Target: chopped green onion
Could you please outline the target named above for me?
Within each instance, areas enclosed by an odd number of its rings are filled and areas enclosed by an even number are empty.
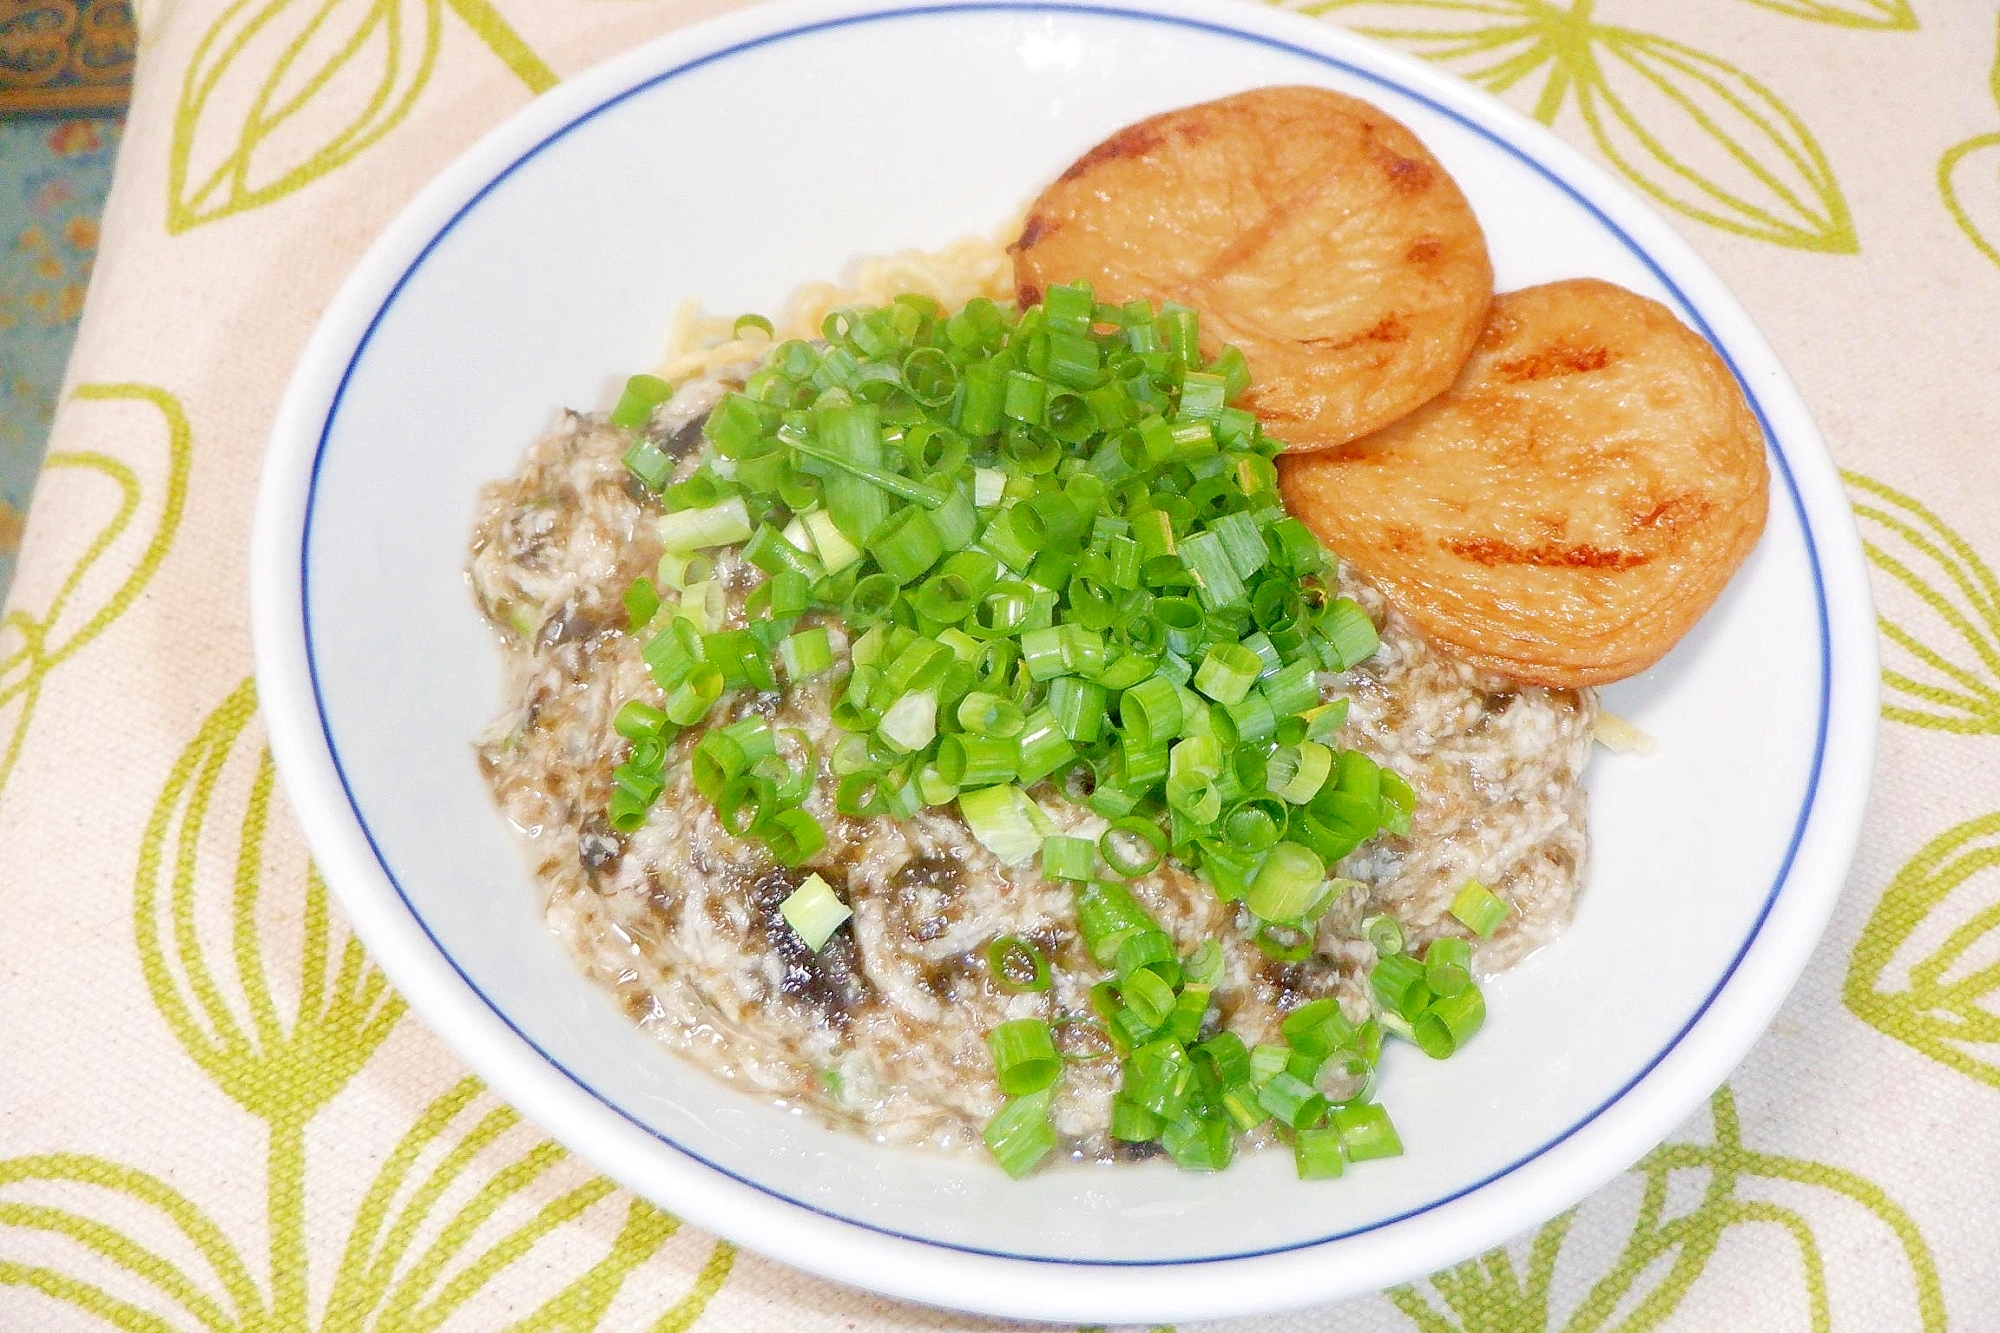
[[[758,832],[777,859],[788,868],[796,868],[817,854],[826,842],[825,831],[814,816],[802,809],[794,808],[766,817]]]
[[[1062,835],[1056,835],[1044,839],[1042,845],[1042,870],[1045,878],[1083,882],[1091,879],[1095,869],[1097,846],[1091,839]]]
[[[672,551],[686,551],[747,541],[754,532],[743,497],[734,496],[708,508],[682,510],[664,515],[656,522],[661,546]]]
[[[1508,905],[1476,880],[1468,879],[1458,892],[1449,909],[1451,915],[1482,939],[1490,938],[1510,911]]]
[[[1217,1171],[1228,1167],[1234,1152],[1234,1135],[1228,1120],[1218,1117],[1181,1116],[1166,1125],[1160,1136],[1161,1145],[1180,1168],[1193,1171]]]
[[[1214,822],[1221,812],[1222,796],[1213,778],[1199,771],[1188,771],[1170,775],[1165,793],[1169,806],[1178,814],[1197,824],[1205,826]]]
[[[1225,1088],[1219,1099],[1224,1112],[1238,1131],[1246,1134],[1270,1120],[1270,1113],[1263,1107],[1254,1087],[1245,1084]]]
[[[1135,971],[1121,981],[1119,987],[1122,998],[1148,1027],[1156,1027],[1163,1023],[1174,1008],[1176,998],[1172,986],[1155,972],[1143,968]]]
[[[635,699],[623,704],[614,719],[614,729],[618,734],[634,741],[649,740],[658,737],[668,722],[666,714],[661,710],[640,700]]]
[[[1374,654],[1379,644],[1377,632],[1366,612],[1351,599],[1340,598],[1329,606],[1321,631],[1334,659],[1329,665],[1330,670],[1344,671],[1358,665]]]
[[[693,584],[705,582],[713,576],[714,568],[712,557],[696,551],[670,551],[663,553],[656,570],[658,586],[681,590]]]
[[[1362,1103],[1334,1108],[1332,1112],[1332,1127],[1339,1132],[1347,1159],[1352,1162],[1399,1156],[1403,1153],[1402,1143],[1385,1109],[1376,1103]]]
[[[1015,370],[1007,373],[1005,377],[1001,410],[1005,416],[1030,424],[1042,423],[1047,396],[1047,383],[1039,377],[1025,371]]]
[[[665,490],[670,483],[677,466],[676,460],[643,437],[622,456],[623,465],[648,488],[656,493]],[[650,408],[646,415],[650,418]]]
[[[818,953],[837,928],[852,916],[851,909],[837,897],[823,877],[815,873],[808,876],[780,905],[780,915],[813,953]]]
[[[816,560],[794,545],[768,522],[758,527],[743,548],[744,558],[766,573],[775,576],[787,571],[801,576],[809,582],[824,573]]]
[[[1155,822],[1141,817],[1131,816],[1112,821],[1100,839],[1099,850],[1113,871],[1127,878],[1136,878],[1149,873],[1157,867],[1166,849],[1166,839]]]
[[[1467,990],[1472,984],[1470,965],[1471,948],[1467,941],[1454,937],[1435,939],[1427,948],[1424,955],[1426,985],[1433,994],[1441,998],[1455,996]]]
[[[1167,1124],[1163,1118],[1122,1094],[1113,1096],[1111,1121],[1109,1131],[1112,1138],[1123,1142],[1144,1143],[1157,1139]]]
[[[1250,1050],[1250,1081],[1252,1086],[1260,1089],[1276,1075],[1288,1069],[1291,1053],[1288,1047],[1271,1044],[1259,1044]]]
[[[1239,643],[1212,644],[1194,676],[1194,688],[1225,705],[1238,703],[1246,696],[1262,670],[1263,665],[1257,654]]]
[[[1314,1087],[1288,1072],[1278,1072],[1262,1085],[1258,1092],[1259,1103],[1271,1116],[1286,1126],[1295,1130],[1314,1126],[1327,1114],[1328,1100]]]
[[[961,816],[976,840],[1004,864],[1011,866],[1022,865],[1033,858],[1043,842],[1028,812],[1029,800],[1018,788],[1009,783],[960,794],[959,805]]]
[[[1133,1008],[1119,1003],[1110,1020],[1110,1033],[1115,1046],[1122,1051],[1130,1051],[1145,1045],[1159,1035],[1158,1027],[1145,1022]]]
[[[1286,1016],[1281,1026],[1289,1044],[1294,1051],[1315,1058],[1323,1058],[1332,1052],[1349,1046],[1355,1037],[1353,1026],[1346,1020],[1337,999],[1326,997],[1299,1006]]]
[[[1149,926],[1121,940],[1113,960],[1114,971],[1121,981],[1142,970],[1154,971],[1172,987],[1181,981],[1180,964],[1171,938],[1163,931]]]
[[[623,596],[623,604],[627,612],[628,630],[636,633],[646,628],[653,620],[661,605],[661,600],[652,582],[641,577],[629,585]]]
[[[1195,1057],[1207,1064],[1219,1084],[1226,1088],[1250,1084],[1252,1077],[1251,1054],[1239,1035],[1225,1029],[1193,1049]]]
[[[1173,358],[1185,364],[1197,363],[1199,340],[1199,313],[1191,308],[1167,301],[1161,305],[1155,324],[1161,338]]]
[[[1265,695],[1257,690],[1236,703],[1224,706],[1224,711],[1240,745],[1259,746],[1273,738],[1277,724],[1277,716]]]
[[[1210,1008],[1211,987],[1189,984],[1181,990],[1164,1025],[1165,1031],[1183,1044],[1190,1044],[1197,1041],[1207,1019]]]
[[[1149,1042],[1134,1049],[1126,1064],[1124,1095],[1143,1108],[1169,1120],[1178,1116],[1185,1105],[1195,1069],[1181,1044],[1170,1039]]]
[[[908,584],[925,574],[945,553],[944,540],[937,524],[924,509],[911,505],[894,514],[879,527],[871,540],[869,551],[883,571],[899,584]]]
[[[1338,791],[1354,800],[1358,807],[1365,809],[1370,824],[1379,809],[1381,768],[1371,759],[1359,750],[1343,750],[1336,755],[1335,780]]]
[[[1036,710],[1027,716],[1019,742],[1019,781],[1029,786],[1053,773],[1074,758],[1076,751],[1047,706]]]
[[[1141,747],[1167,741],[1179,734],[1183,722],[1180,694],[1173,682],[1155,675],[1126,690],[1120,701],[1120,717],[1130,740]]]
[[[1042,992],[1050,989],[1051,979],[1046,957],[1035,943],[1012,936],[997,938],[989,945],[986,956],[989,969],[997,984],[1010,993]]]
[[[1273,846],[1244,899],[1244,904],[1254,915],[1267,922],[1291,922],[1305,919],[1325,898],[1325,865],[1311,849],[1294,842],[1283,841]]]
[[[1274,755],[1268,770],[1267,788],[1290,804],[1302,805],[1312,800],[1324,785],[1333,768],[1333,753],[1327,746],[1308,740],[1294,747],[1283,747]]]
[[[1408,1018],[1419,1009],[1428,993],[1423,963],[1411,955],[1399,953],[1382,956],[1370,973],[1369,982],[1374,997],[1384,1010]]]
[[[1102,732],[1107,711],[1108,691],[1105,686],[1071,676],[1062,676],[1049,683],[1048,706],[1060,731],[1074,744],[1088,745],[1098,740]]]
[[[1224,974],[1226,961],[1219,945],[1214,939],[1203,939],[1194,952],[1183,964],[1183,975],[1189,985],[1212,987],[1220,982]]]
[[[917,814],[923,807],[923,801],[915,783],[902,781],[889,777],[887,781],[879,785],[881,813],[898,820],[906,820]]]
[[[687,584],[682,591],[678,614],[703,635],[720,629],[724,619],[725,593],[722,584],[713,579]]]
[[[838,573],[864,558],[862,550],[847,538],[827,510],[819,509],[807,514],[803,520],[804,527],[812,543],[814,551],[828,574]]]
[[[643,428],[650,419],[653,409],[672,397],[672,386],[664,380],[647,373],[629,377],[618,403],[610,415],[611,425],[627,429]]]
[[[615,767],[613,771],[614,781],[620,789],[627,791],[643,808],[655,800],[664,786],[658,776],[628,762]]]
[[[901,696],[885,713],[877,729],[879,735],[897,752],[907,754],[923,750],[930,745],[936,734],[937,697],[932,692],[913,692]]]
[[[671,691],[663,709],[667,718],[676,725],[687,726],[701,721],[721,694],[724,684],[722,672],[711,663],[694,663],[680,684]]]
[[[616,787],[607,802],[607,820],[615,832],[626,834],[636,832],[645,822],[649,802],[640,800],[634,793],[622,787]]]
[[[982,509],[991,508],[999,504],[1004,496],[1007,478],[1005,473],[993,468],[982,467],[974,469],[974,505]]]
[[[1268,922],[1259,928],[1253,938],[1254,945],[1269,958],[1282,963],[1300,962],[1312,955],[1313,935],[1300,927],[1284,923]]]
[[[1095,881],[1077,890],[1076,908],[1079,930],[1093,958],[1101,964],[1109,965],[1126,939],[1140,931],[1158,930],[1151,917],[1124,886],[1110,881]]]
[[[1295,574],[1305,574],[1315,572],[1324,565],[1325,557],[1318,541],[1300,520],[1289,516],[1276,521],[1270,530],[1279,549],[1281,563]]]
[[[1299,1180],[1336,1179],[1343,1174],[1346,1158],[1341,1131],[1335,1125],[1321,1128],[1309,1128],[1295,1131],[1293,1144],[1296,1170]]]
[[[1411,1021],[1415,1043],[1434,1059],[1448,1058],[1480,1029],[1485,1019],[1485,1006],[1482,993],[1475,985],[1449,996],[1441,995]]]
[[[923,806],[938,806],[947,805],[957,797],[959,790],[957,785],[947,782],[933,764],[920,769],[916,785]]]
[[[1343,696],[1319,707],[1308,710],[1304,715],[1308,723],[1308,739],[1322,743],[1330,741],[1345,723],[1351,702]]]
[[[1003,1169],[1012,1177],[1018,1179],[1026,1175],[1055,1147],[1056,1139],[1049,1117],[1052,1090],[1045,1090],[1012,1099],[988,1123],[983,1134],[984,1141]]]
[[[964,788],[978,788],[1009,781],[1016,775],[1019,759],[1019,745],[1011,738],[974,734],[944,736],[937,751],[937,767],[942,778],[952,785]]]
[[[1052,286],[1045,295],[1043,311],[1047,325],[1053,333],[1075,336],[1089,332],[1096,309],[1091,288],[1086,284]]]
[[[1040,1019],[1020,1019],[1000,1024],[987,1033],[986,1041],[994,1061],[996,1079],[1002,1091],[1012,1097],[1041,1091],[1051,1086],[1060,1074],[1061,1062],[1048,1024]]]
[[[811,678],[828,670],[834,664],[829,633],[825,626],[817,626],[795,632],[779,644],[778,659],[787,680],[795,683]]]
[[[1204,606],[1211,610],[1243,602],[1247,595],[1246,587],[1238,573],[1220,536],[1210,530],[1181,540],[1178,545],[1178,554],[1199,591]]]
[[[1363,918],[1361,925],[1362,933],[1380,956],[1402,952],[1405,946],[1404,934],[1400,924],[1392,915],[1372,915]]]
[[[721,673],[725,684],[732,686],[752,685],[760,689],[776,688],[776,683],[763,644],[747,630],[731,630],[707,634],[703,640],[703,657]]]

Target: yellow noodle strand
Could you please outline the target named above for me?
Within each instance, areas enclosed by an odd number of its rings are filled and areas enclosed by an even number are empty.
[[[790,296],[783,318],[776,323],[775,339],[817,339],[827,313],[845,306],[883,304],[902,294],[925,294],[947,309],[956,309],[977,296],[1011,302],[1014,292],[1012,264],[1000,239],[967,236],[934,251],[907,249],[890,255],[865,257],[850,265],[850,277],[844,284],[819,281],[804,284]],[[758,362],[775,341],[760,329],[746,328],[739,337],[734,318],[705,314],[692,298],[681,301],[670,320],[666,353],[656,373],[673,384]],[[1001,233],[1010,236],[1019,228],[1011,226]]]

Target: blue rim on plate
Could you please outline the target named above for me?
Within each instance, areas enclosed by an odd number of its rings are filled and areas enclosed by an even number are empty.
[[[916,5],[795,25],[707,53],[650,76],[578,114],[520,154],[467,200],[409,262],[371,318],[343,370],[321,426],[312,465],[299,548],[301,624],[312,694],[322,736],[350,809],[382,872],[438,954],[508,1030],[586,1095],[651,1137],[722,1176],[794,1207],[886,1237],[970,1255],[1066,1266],[1133,1268],[1188,1266],[1296,1252],[1379,1230],[1442,1207],[1524,1167],[1576,1135],[1624,1097],[1674,1051],[1714,1003],[1756,941],[1790,876],[1820,789],[1831,711],[1832,636],[1818,544],[1792,469],[1755,392],[1692,302],[1650,254],[1569,181],[1507,139],[1420,91],[1321,51],[1222,23],[1105,5],[1061,3],[1057,0],[975,0],[961,4]],[[1535,171],[1588,212],[1662,283],[1694,326],[1727,362],[1756,415],[1798,520],[1812,577],[1819,634],[1819,689],[1814,747],[1801,806],[1777,874],[1754,922],[1716,983],[1682,1027],[1633,1076],[1584,1116],[1530,1152],[1450,1194],[1357,1227],[1280,1246],[1172,1259],[1081,1258],[990,1249],[957,1244],[868,1222],[775,1190],[695,1152],[642,1121],[580,1077],[527,1035],[457,962],[417,910],[385,857],[351,787],[323,702],[313,642],[310,555],[321,462],[347,387],[379,325],[404,288],[453,228],[517,169],[584,123],[636,95],[694,70],[762,47],[836,29],[927,16],[998,11],[1081,15],[1191,29],[1299,56],[1412,99],[1459,124]]]

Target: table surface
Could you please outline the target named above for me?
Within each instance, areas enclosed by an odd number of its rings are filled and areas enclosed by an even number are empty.
[[[471,0],[354,10],[289,1],[155,0],[140,6],[137,80],[91,284],[0,632],[0,889],[13,939],[0,972],[0,1328],[168,1330],[919,1330],[991,1326],[838,1288],[734,1249],[613,1188],[485,1091],[387,989],[328,904],[273,781],[251,685],[242,560],[259,456],[278,396],[313,320],[370,238],[465,144],[563,75],[725,6],[726,0]],[[1811,967],[1769,1032],[1707,1107],[1626,1175],[1560,1218],[1462,1266],[1377,1296],[1228,1326],[1237,1330],[1487,1332],[2000,1329],[2000,842],[2000,454],[2000,76],[1994,6],[1926,0],[1335,0],[1298,7],[1433,57],[1544,121],[1644,189],[1740,295],[1798,381],[1847,477],[1882,612],[1885,717],[1871,810],[1849,886]],[[348,22],[376,80],[338,78],[283,127],[252,113],[267,79]],[[30,31],[0,8],[0,55]]]

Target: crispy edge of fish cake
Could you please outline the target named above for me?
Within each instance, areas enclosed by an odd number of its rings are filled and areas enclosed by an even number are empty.
[[[1254,385],[1243,403],[1295,451],[1335,447],[1394,420],[1449,387],[1478,340],[1492,292],[1492,268],[1478,219],[1452,177],[1412,130],[1369,102],[1317,87],[1287,86],[1258,89],[1145,118],[1114,133],[1075,160],[1031,205],[1020,237],[1010,246],[1021,302],[1030,305],[1054,282],[1089,280],[1102,300],[1120,303],[1140,298],[1185,303],[1201,312],[1204,347],[1212,354],[1228,341],[1242,348]]]
[[[1454,655],[1525,683],[1566,687],[1602,684],[1635,674],[1659,660],[1710,607],[1763,532],[1770,479],[1761,427],[1729,369],[1709,343],[1657,302],[1598,279],[1575,279],[1497,296],[1479,347],[1452,388],[1402,421],[1334,452],[1279,458],[1286,505],[1336,553],[1379,584],[1422,634]]]

